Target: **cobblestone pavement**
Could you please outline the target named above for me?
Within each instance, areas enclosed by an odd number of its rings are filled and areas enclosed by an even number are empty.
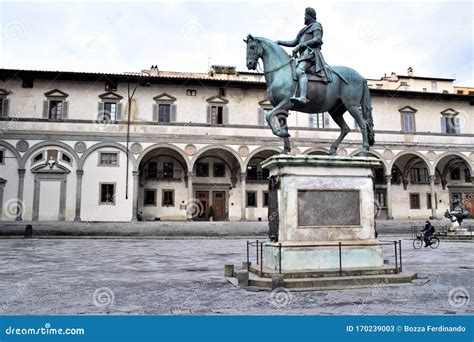
[[[366,288],[326,291],[298,291],[272,293],[268,291],[250,291],[233,287],[223,276],[223,265],[230,262],[240,266],[245,257],[245,239],[179,239],[175,240],[141,239],[0,239],[0,314],[45,315],[60,314],[131,314],[135,315],[154,314],[162,315],[193,314],[239,315],[252,314],[355,315],[402,314],[474,314],[473,302],[474,288],[474,265],[472,261],[474,243],[462,242],[442,242],[438,249],[425,248],[414,250],[408,237],[402,238],[404,270],[418,273],[419,277],[429,277],[417,285],[391,286],[375,286]],[[385,258],[393,257],[393,247],[386,250]],[[385,241],[394,237],[382,237]]]

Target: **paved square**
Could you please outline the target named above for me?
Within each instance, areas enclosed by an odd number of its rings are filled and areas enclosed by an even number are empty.
[[[61,314],[111,314],[154,315],[193,314],[256,315],[263,314],[344,315],[413,314],[417,315],[474,314],[472,295],[474,291],[474,266],[472,262],[474,243],[464,242],[442,242],[438,249],[423,248],[415,251],[408,237],[381,236],[381,240],[403,239],[403,266],[406,271],[418,272],[419,277],[429,277],[429,283],[417,286],[396,286],[326,291],[285,292],[251,291],[235,288],[223,276],[223,265],[230,262],[240,266],[245,259],[245,239],[82,239],[0,239],[0,314],[45,315]],[[386,258],[393,255],[393,249],[386,249]]]

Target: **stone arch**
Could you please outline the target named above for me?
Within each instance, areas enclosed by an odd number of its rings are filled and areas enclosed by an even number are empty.
[[[27,161],[34,152],[41,148],[48,146],[55,146],[60,147],[64,149],[69,152],[76,162],[76,168],[79,169],[81,168],[81,160],[78,155],[71,146],[68,145],[63,142],[57,141],[43,141],[41,142],[36,144],[30,147],[26,153],[25,151],[25,153],[21,159],[19,167],[21,168],[25,168]]]
[[[314,148],[310,148],[304,151],[303,154],[307,155],[314,152],[321,152],[325,154],[329,155],[329,149],[322,147],[312,147]]]
[[[394,156],[391,162],[388,164],[389,168],[388,170],[392,170],[392,168],[398,160],[402,157],[406,155],[410,155],[410,154],[418,157],[424,162],[426,166],[429,171],[430,175],[434,174],[433,170],[434,170],[431,164],[424,155],[417,151],[413,151],[407,150],[408,151],[403,151]]]
[[[239,164],[242,173],[243,171],[244,173],[244,163],[242,159],[238,153],[236,151],[229,147],[225,145],[209,145],[201,149],[196,153],[191,162],[191,171],[194,167],[194,165],[197,160],[206,152],[215,149],[222,150],[226,151],[230,153],[235,157]]]
[[[442,160],[447,157],[451,156],[455,157],[454,156],[458,157],[466,162],[467,165],[470,170],[471,175],[474,175],[474,167],[472,161],[465,155],[459,152],[453,151],[447,151],[440,155],[435,161],[432,168],[436,169],[436,168],[441,161]]]
[[[160,148],[167,148],[173,150],[179,154],[182,157],[186,164],[187,170],[192,170],[191,165],[192,165],[188,157],[184,152],[183,150],[176,146],[171,144],[162,143],[160,144],[154,144],[148,147],[143,151],[140,154],[136,161],[136,168],[138,168],[140,164],[143,159],[147,154],[155,149]]]
[[[277,147],[267,147],[263,146],[256,149],[250,153],[249,154],[246,158],[245,162],[244,163],[244,169],[245,171],[247,167],[252,158],[259,153],[265,151],[274,151],[280,153],[282,152],[282,149]]]
[[[384,174],[387,175],[391,175],[391,167],[389,170],[389,166],[387,162],[379,152],[373,150],[369,150],[368,154],[370,155],[371,154],[381,161],[384,169]],[[350,156],[357,156],[358,153],[362,152],[362,149],[357,149],[350,154]]]
[[[15,147],[9,143],[5,141],[0,140],[0,146],[2,146],[9,150],[9,151],[13,153],[19,165],[20,165],[21,161],[21,156]]]
[[[129,158],[132,164],[132,170],[136,170],[136,162],[135,157],[134,157],[132,152],[125,147],[125,146],[118,143],[112,142],[100,142],[90,147],[84,152],[79,161],[78,165],[78,169],[82,169],[86,160],[90,154],[97,150],[98,149],[105,147],[111,147],[116,148],[125,153],[127,153],[128,151]]]

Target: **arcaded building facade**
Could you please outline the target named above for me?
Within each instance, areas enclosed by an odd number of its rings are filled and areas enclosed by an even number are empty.
[[[207,73],[160,72],[156,67],[136,73],[108,74],[0,69],[0,220],[115,222],[167,220],[200,220],[231,221],[267,219],[267,171],[259,166],[262,161],[282,150],[282,141],[273,135],[263,118],[271,106],[266,97],[265,83],[262,74],[235,71],[232,67],[215,66]],[[374,171],[377,214],[380,219],[396,219],[442,217],[452,198],[457,197],[474,213],[474,95],[470,88],[455,89],[453,79],[415,76],[411,68],[402,77],[393,73],[378,80],[370,80],[376,142],[370,154],[381,160],[382,167]],[[291,111],[289,124],[294,154],[326,154],[339,133],[339,128],[326,113],[305,114]],[[340,146],[339,155],[357,155],[361,146],[361,136],[351,116],[346,113],[345,118],[352,130]]]

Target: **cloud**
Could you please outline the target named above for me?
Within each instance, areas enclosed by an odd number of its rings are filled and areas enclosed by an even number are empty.
[[[304,8],[309,4],[296,2],[176,3],[158,2],[136,3],[127,2],[111,3],[86,2],[65,4],[64,3],[2,3],[2,19],[1,66],[10,68],[109,72],[138,71],[156,63],[163,70],[206,72],[209,63],[236,65],[239,70],[245,70],[245,47],[242,39],[249,33],[274,39],[292,39],[303,26]],[[324,28],[323,54],[330,65],[346,65],[352,67],[368,78],[377,78],[392,71],[405,75],[408,66],[413,66],[416,75],[450,77],[455,75],[461,84],[473,85],[472,14],[472,3],[426,2],[346,2],[316,3],[317,16]],[[12,40],[6,33],[10,23],[20,23],[20,37]]]

